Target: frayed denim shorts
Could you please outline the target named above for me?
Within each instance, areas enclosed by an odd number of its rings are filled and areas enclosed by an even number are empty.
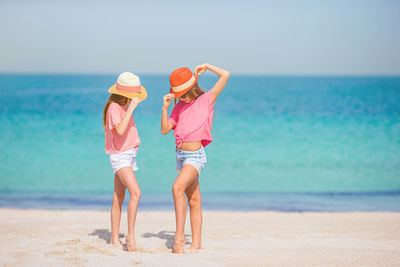
[[[203,146],[199,150],[193,151],[185,151],[178,148],[176,148],[176,168],[177,172],[180,172],[185,164],[189,164],[195,167],[198,172],[199,176],[207,161],[206,154]]]
[[[126,151],[118,153],[112,154],[110,154],[110,162],[114,173],[115,173],[120,169],[124,167],[131,167],[133,171],[139,170],[136,164],[136,160],[135,160],[138,149],[139,148],[135,147]]]

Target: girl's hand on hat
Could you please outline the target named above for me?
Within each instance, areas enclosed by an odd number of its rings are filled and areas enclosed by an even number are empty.
[[[138,97],[135,97],[131,99],[130,106],[129,106],[133,111],[141,101]]]
[[[168,108],[171,103],[172,100],[174,96],[174,94],[166,94],[168,95],[164,95],[163,98],[163,106],[164,108]]]
[[[208,63],[206,63],[196,66],[195,71],[195,75],[199,76],[200,75],[204,73],[208,68],[207,67]]]

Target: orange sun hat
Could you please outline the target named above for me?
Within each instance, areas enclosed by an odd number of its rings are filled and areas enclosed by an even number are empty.
[[[182,68],[177,69],[171,73],[169,79],[171,86],[170,93],[174,94],[174,98],[178,98],[185,94],[188,91],[197,83],[198,77],[198,76],[193,74],[190,69],[186,67],[182,67]]]

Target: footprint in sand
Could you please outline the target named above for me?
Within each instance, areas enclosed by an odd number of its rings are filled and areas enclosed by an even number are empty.
[[[46,258],[47,257],[54,256],[58,256],[66,254],[66,251],[64,250],[65,251],[55,250],[54,251],[50,251],[45,253]]]
[[[17,252],[13,254],[14,258],[19,259],[25,258],[24,257],[28,254],[25,252]]]
[[[102,249],[100,249],[91,245],[85,245],[82,249],[81,253],[82,252],[86,253],[90,253],[90,252],[102,254],[102,255],[115,256],[115,254],[113,254],[106,250]]]
[[[79,239],[71,239],[73,240],[69,240],[62,242],[58,242],[57,241],[56,246],[67,246],[68,253],[69,252],[73,252],[74,254],[78,254],[83,253],[81,254],[92,253],[98,253],[103,255],[114,256],[116,255],[104,249],[97,248],[97,247],[87,244],[83,244],[81,240]],[[67,253],[66,249],[63,251],[57,250],[54,251],[46,252],[46,256],[55,255],[61,255]]]
[[[59,246],[72,245],[80,243],[82,241],[79,239],[75,239],[71,240],[68,240],[64,242],[57,242],[56,245]]]
[[[71,264],[75,265],[76,266],[84,266],[85,260],[81,258],[77,257],[69,257],[65,259],[65,260]]]

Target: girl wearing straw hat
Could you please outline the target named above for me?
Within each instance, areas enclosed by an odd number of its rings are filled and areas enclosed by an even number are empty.
[[[161,130],[162,134],[167,134],[172,128],[176,142],[176,168],[179,173],[173,185],[172,189],[175,206],[176,224],[176,234],[174,244],[173,253],[183,253],[186,242],[184,235],[184,228],[187,209],[186,194],[190,209],[190,216],[192,235],[192,240],[191,249],[201,249],[201,243],[202,214],[201,205],[201,197],[199,183],[199,176],[206,163],[206,155],[204,147],[212,142],[211,129],[213,117],[214,104],[216,99],[226,85],[230,75],[228,71],[206,63],[195,67],[195,75],[187,68],[180,68],[174,71],[170,76],[170,82],[171,86],[170,93],[163,97],[163,102],[161,124]],[[198,76],[208,70],[214,72],[219,76],[219,80],[215,84],[212,89],[207,92],[203,91],[199,86],[197,82]],[[179,102],[173,109],[169,119],[167,115],[172,98],[179,98]]]
[[[134,235],[134,228],[138,205],[140,199],[141,193],[140,189],[133,171],[138,170],[135,158],[140,144],[140,140],[132,113],[140,102],[147,98],[147,92],[145,88],[141,86],[139,77],[130,72],[126,72],[119,75],[117,82],[108,91],[111,95],[105,105],[103,113],[103,124],[105,131],[105,148],[106,154],[110,154],[110,161],[114,174],[114,187],[113,200],[111,212],[111,243],[119,248],[124,249],[119,239],[119,230],[121,214],[121,209],[124,199],[126,189],[128,189],[130,196],[127,213],[128,213],[128,234],[126,238],[126,246],[128,251],[135,251],[136,247]]]

